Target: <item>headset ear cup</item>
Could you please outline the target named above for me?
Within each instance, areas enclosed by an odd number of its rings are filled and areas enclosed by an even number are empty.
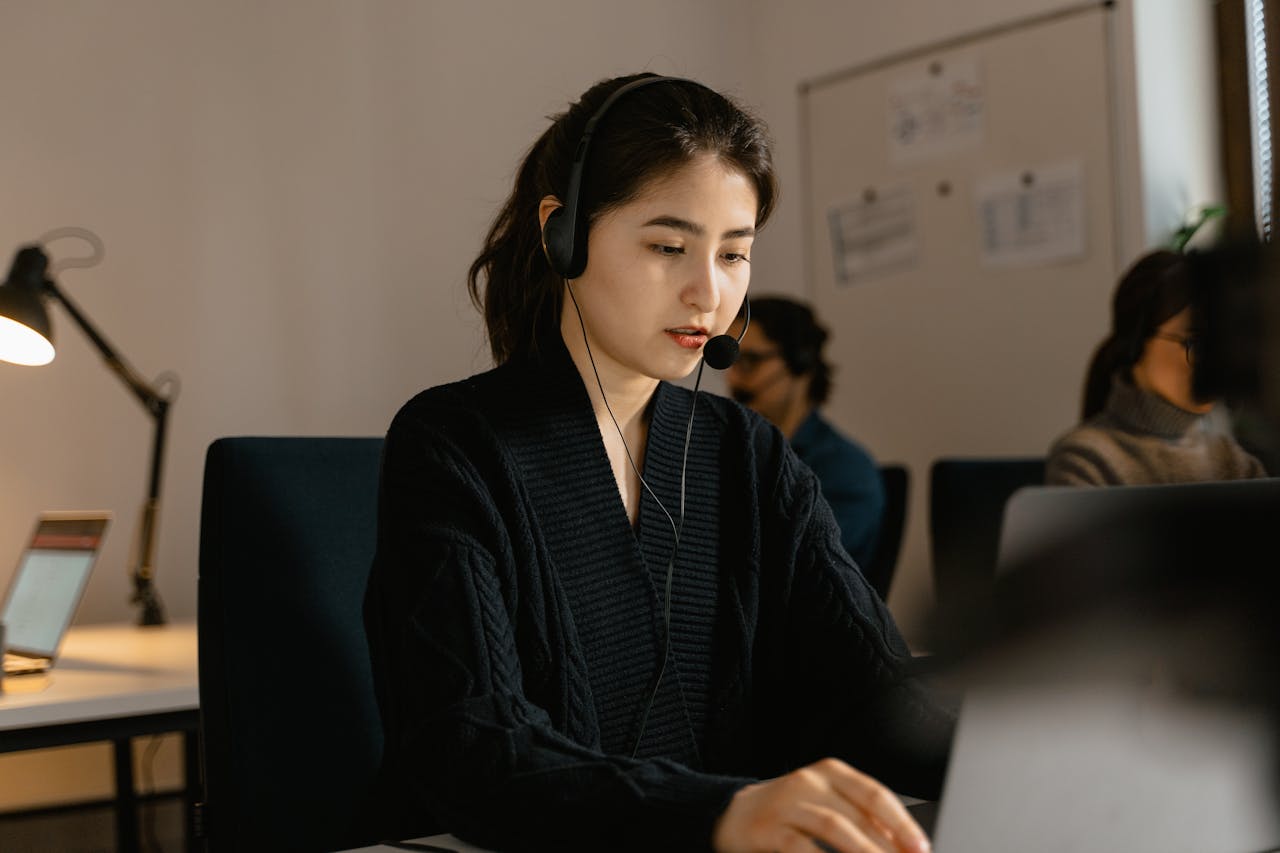
[[[560,207],[550,213],[543,227],[543,243],[544,251],[551,269],[561,278],[575,278],[571,274],[572,268],[573,242],[572,223],[564,213],[564,208]]]
[[[552,270],[560,277],[566,279],[576,279],[584,272],[587,260],[585,234],[580,240],[573,219],[564,212],[566,208],[560,207],[550,213],[543,229],[544,250]]]

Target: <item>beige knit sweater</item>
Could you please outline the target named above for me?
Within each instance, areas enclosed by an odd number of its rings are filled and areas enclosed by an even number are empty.
[[[1118,376],[1113,379],[1111,390],[1104,410],[1060,437],[1051,447],[1046,466],[1046,484],[1091,485],[1156,484],[1255,478],[1268,476],[1261,462],[1249,453],[1209,415],[1198,415],[1184,410]]]

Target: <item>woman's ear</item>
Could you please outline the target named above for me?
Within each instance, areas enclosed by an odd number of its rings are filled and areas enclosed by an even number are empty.
[[[552,213],[563,206],[559,199],[552,195],[547,195],[541,201],[539,207],[539,230],[541,234],[545,229],[546,222]]]

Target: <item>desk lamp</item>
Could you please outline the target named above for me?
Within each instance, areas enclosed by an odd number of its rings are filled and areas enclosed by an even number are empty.
[[[132,603],[139,605],[138,625],[158,625],[166,623],[163,610],[154,582],[154,548],[167,417],[176,385],[172,375],[149,384],[116,352],[79,309],[54,282],[42,244],[58,237],[77,236],[89,241],[96,248],[93,257],[67,259],[61,266],[91,266],[102,258],[102,246],[96,235],[81,229],[59,229],[46,235],[36,243],[21,247],[16,254],[7,278],[0,286],[0,360],[31,366],[47,364],[53,359],[52,328],[43,300],[57,300],[100,352],[107,365],[125,384],[152,417],[154,424],[154,439],[151,450],[149,489],[142,513],[135,564],[130,572],[133,583]]]

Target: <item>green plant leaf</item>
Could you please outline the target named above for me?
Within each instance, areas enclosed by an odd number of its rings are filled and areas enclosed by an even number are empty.
[[[1206,205],[1199,209],[1192,220],[1187,222],[1175,231],[1169,241],[1168,246],[1172,251],[1183,252],[1194,236],[1207,221],[1225,215],[1227,209],[1222,205]]]

